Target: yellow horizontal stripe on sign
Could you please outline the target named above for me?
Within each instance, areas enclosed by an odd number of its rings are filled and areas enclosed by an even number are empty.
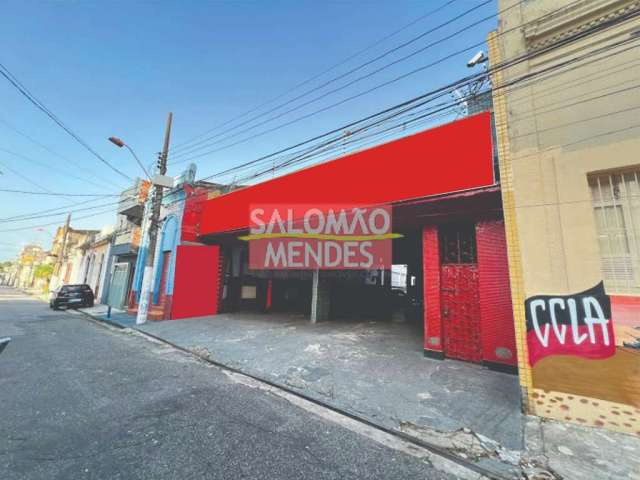
[[[323,234],[301,233],[265,233],[261,234],[252,234],[238,237],[239,240],[248,241],[264,239],[281,238],[291,238],[312,239],[323,240],[346,241],[362,241],[385,240],[399,238],[401,238],[405,235],[397,233],[390,233],[375,235],[335,235]]]

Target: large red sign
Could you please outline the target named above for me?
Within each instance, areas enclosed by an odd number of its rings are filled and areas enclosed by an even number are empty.
[[[199,235],[206,235],[247,229],[251,204],[324,204],[339,203],[365,206],[391,204],[396,202],[493,185],[493,156],[490,114],[486,112],[480,114],[311,167],[246,188],[240,189],[210,200],[206,201],[200,222]]]
[[[312,205],[288,204],[282,205],[260,204],[251,206],[249,235],[238,237],[249,242],[249,265],[251,269],[303,269],[307,270],[326,269],[330,270],[349,269],[390,269],[392,260],[391,251],[393,238],[398,238],[402,236],[391,231],[391,207],[377,206],[369,208],[356,205]]]

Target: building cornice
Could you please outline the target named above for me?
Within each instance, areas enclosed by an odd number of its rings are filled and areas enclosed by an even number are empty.
[[[640,8],[640,0],[582,0],[559,9],[549,14],[543,16],[539,19],[528,24],[523,28],[524,37],[528,47],[537,49],[559,41],[588,29],[624,15],[629,12]]]

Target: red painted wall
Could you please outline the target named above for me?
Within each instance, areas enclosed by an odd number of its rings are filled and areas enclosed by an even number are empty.
[[[186,242],[196,242],[199,233],[200,223],[205,203],[207,202],[207,195],[211,192],[204,188],[195,188],[186,184],[184,188],[186,193],[185,205],[182,220],[181,241]]]
[[[634,296],[612,295],[611,298],[612,318],[614,325],[635,327],[638,323],[638,319],[640,310],[640,297]]]
[[[177,247],[174,286],[171,318],[176,319],[216,314],[218,310],[220,272],[219,265],[219,246],[190,246],[182,245]]]
[[[480,329],[483,354],[481,358],[485,361],[515,366],[517,362],[515,334],[512,307],[505,232],[503,220],[482,221],[477,224],[476,231],[479,278],[480,308],[481,325]]]
[[[331,204],[342,203],[363,205],[377,205],[457,191],[493,184],[493,157],[490,120],[490,114],[486,112],[480,114],[305,169],[206,201],[201,220],[192,220],[200,224],[199,235],[206,235],[247,228],[249,224],[249,209],[251,204]]]
[[[442,327],[440,295],[440,263],[438,230],[437,226],[425,226],[423,229],[423,268],[424,302],[424,349],[439,352],[443,352],[442,333]]]

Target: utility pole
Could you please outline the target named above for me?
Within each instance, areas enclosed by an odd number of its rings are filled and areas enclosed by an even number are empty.
[[[66,247],[68,235],[70,227],[71,213],[69,213],[66,220],[60,252],[57,259],[56,264],[56,271],[54,272],[56,276],[56,280],[58,284],[61,284],[60,277],[60,272],[62,264],[64,257]]]
[[[146,323],[148,314],[151,291],[153,272],[153,268],[157,239],[157,234],[163,193],[162,186],[156,184],[154,186],[150,217],[148,220],[148,233],[147,252],[140,295],[136,320],[136,324],[142,324]],[[158,173],[165,176],[167,169],[167,162],[172,122],[172,113],[170,112],[167,118],[164,140],[163,149],[159,155],[158,164]]]

